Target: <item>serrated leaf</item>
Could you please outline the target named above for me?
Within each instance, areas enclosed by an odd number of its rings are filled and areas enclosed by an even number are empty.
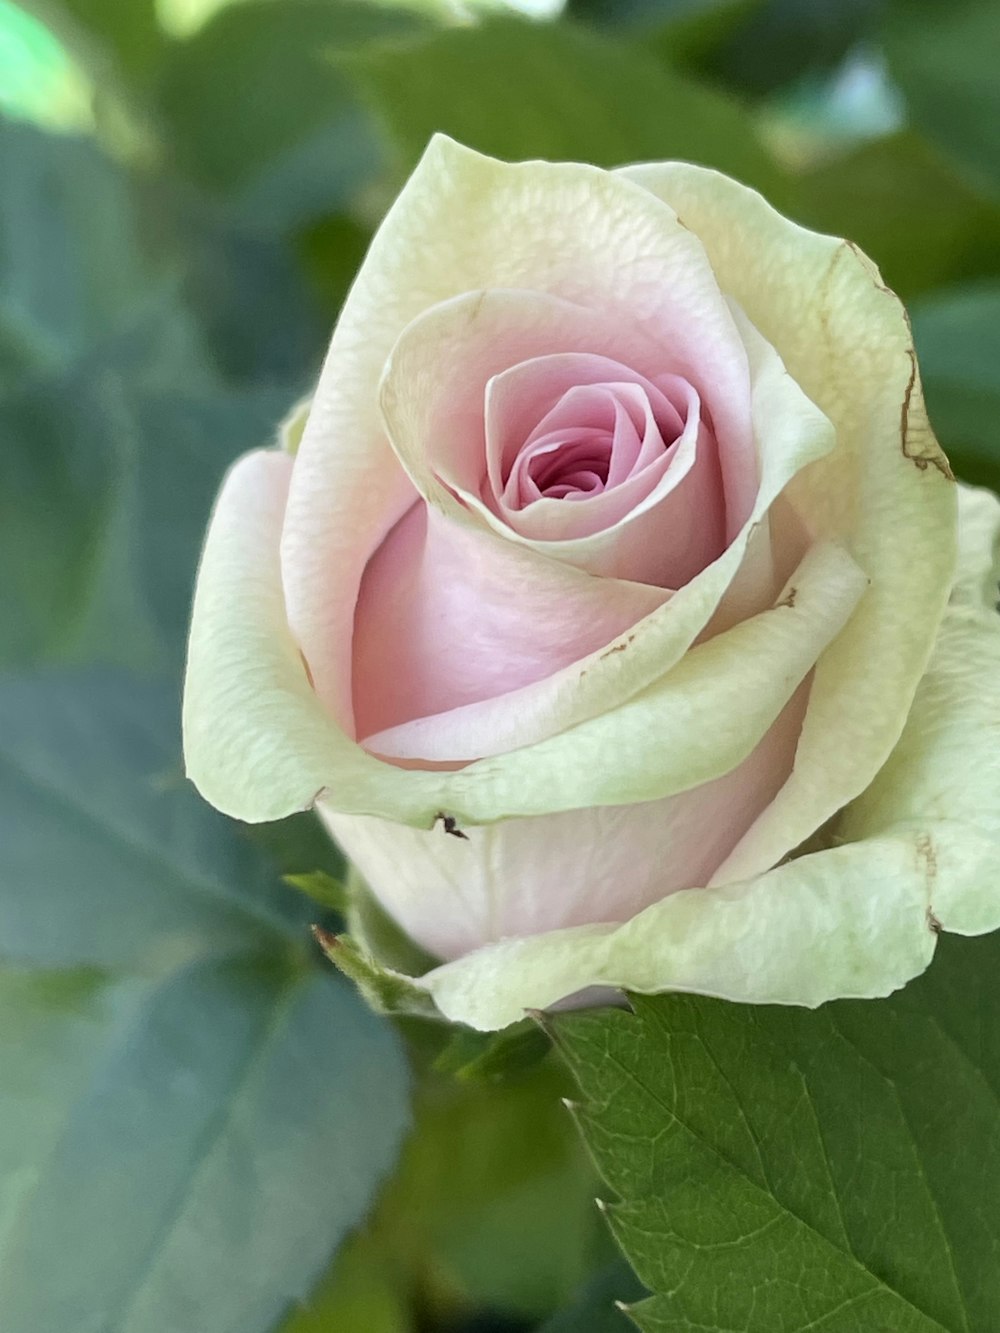
[[[728,98],[667,69],[637,49],[566,24],[535,24],[511,19],[494,19],[478,27],[442,31],[418,42],[365,51],[341,58],[366,90],[374,114],[385,124],[404,167],[412,166],[434,131],[442,130],[469,146],[504,159],[580,160],[607,166],[648,159],[681,158],[717,167],[774,196],[783,187],[779,171],[755,135],[748,113]]]
[[[1000,1270],[994,1258],[1000,1239],[1000,1028],[994,998],[1000,938],[946,938],[926,975],[886,1001],[839,1001],[817,1010],[741,1006],[694,996],[633,997],[635,1014],[613,1011],[555,1017],[551,1026],[585,1094],[579,1122],[599,1168],[619,1200],[609,1208],[609,1225],[652,1297],[632,1312],[645,1333],[685,1333],[710,1328],[735,1333],[798,1333],[821,1327],[830,1333],[989,1333],[1000,1319]]]
[[[5,1016],[0,1045],[0,1327],[12,1333],[175,1333],[267,1333],[290,1303],[303,1299],[334,1246],[358,1220],[395,1154],[406,1118],[406,1066],[395,1038],[334,979],[271,959],[202,959],[159,976],[110,980],[92,972],[60,976],[0,973],[0,998]]]
[[[586,1284],[572,1304],[544,1324],[537,1333],[627,1333],[632,1326],[621,1307],[634,1299],[640,1299],[641,1289],[633,1273],[623,1262],[618,1262],[598,1274]]]
[[[268,941],[306,940],[306,924],[316,911],[281,884],[276,873],[239,827],[210,809],[184,779],[180,755],[177,686],[140,680],[125,673],[48,673],[31,679],[6,678],[0,684],[0,801],[6,820],[0,853],[0,957],[26,964],[135,966],[162,950],[197,952],[214,947],[265,947]]]

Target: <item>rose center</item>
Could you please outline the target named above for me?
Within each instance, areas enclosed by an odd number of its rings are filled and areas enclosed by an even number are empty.
[[[583,501],[617,487],[661,458],[682,433],[685,424],[680,411],[655,387],[626,382],[577,385],[565,391],[516,450],[503,484],[503,500],[511,510],[521,510],[541,499]]]

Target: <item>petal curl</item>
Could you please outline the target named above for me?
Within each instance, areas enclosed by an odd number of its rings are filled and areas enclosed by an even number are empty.
[[[597,716],[534,746],[469,765],[458,772],[410,771],[377,760],[344,735],[317,698],[285,618],[278,546],[292,461],[286,453],[259,450],[237,462],[223,485],[203,552],[192,617],[184,707],[185,754],[189,774],[207,799],[226,813],[256,823],[309,807],[320,796],[344,813],[383,815],[429,829],[445,810],[463,822],[488,823],[506,817],[657,799],[723,775],[745,759],[786,704],[824,647],[849,618],[864,588],[864,577],[837,547],[820,545],[810,552],[796,576],[798,592],[794,605],[778,605],[689,652],[677,668],[613,713]],[[629,644],[607,650],[611,659],[628,656]]]

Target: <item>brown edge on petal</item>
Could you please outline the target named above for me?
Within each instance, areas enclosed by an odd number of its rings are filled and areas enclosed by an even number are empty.
[[[932,464],[946,479],[954,482],[955,478],[947,458],[940,446],[925,416],[918,429],[913,427],[910,420],[910,411],[912,396],[919,383],[919,372],[915,349],[912,343],[906,350],[912,365],[901,408],[900,424],[901,446],[904,456],[910,460],[923,472]],[[911,328],[909,318],[906,314],[907,327]]]
[[[842,256],[851,255],[857,261],[876,290],[890,299],[898,306],[907,330],[909,341],[906,351],[911,367],[900,410],[900,445],[903,456],[912,462],[923,473],[931,465],[948,480],[954,482],[955,478],[946,455],[942,449],[925,414],[921,414],[923,420],[916,426],[911,420],[911,405],[914,392],[919,386],[919,370],[913,341],[912,326],[908,311],[897,293],[885,283],[880,271],[872,259],[852,240],[844,238],[835,252],[820,285],[820,305],[819,316],[829,343],[831,339],[825,305],[838,263]]]
[[[314,810],[317,805],[328,793],[328,788],[323,785],[305,805],[301,807],[299,813],[305,813]]]

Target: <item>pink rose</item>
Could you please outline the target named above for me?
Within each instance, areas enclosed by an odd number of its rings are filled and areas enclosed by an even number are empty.
[[[268,820],[315,805],[388,913],[443,964],[420,981],[449,1015],[489,1028],[594,985],[705,990],[741,998],[816,1003],[834,994],[883,994],[924,966],[932,951],[923,838],[954,812],[885,809],[857,840],[821,839],[810,854],[787,860],[848,804],[850,821],[899,740],[940,629],[955,566],[956,487],[926,421],[905,311],[853,245],[803,231],[737,183],[698,167],[662,163],[610,173],[575,164],[501,164],[437,138],[383,223],[342,312],[314,398],[286,430],[282,448],[245,455],[227,476],[207,541],[194,610],[184,718],[189,772],[209,801],[243,820]],[[961,929],[963,907],[938,886],[934,918]],[[983,559],[991,507],[970,559]],[[924,754],[911,773],[937,772]]]

